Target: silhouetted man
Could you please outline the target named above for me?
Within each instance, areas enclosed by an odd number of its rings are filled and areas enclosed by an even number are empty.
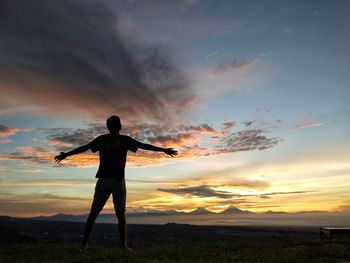
[[[67,153],[62,152],[54,159],[58,163],[69,156],[81,153],[90,149],[93,152],[99,151],[100,163],[96,176],[98,180],[96,184],[94,198],[91,206],[91,210],[86,223],[83,241],[80,251],[85,251],[87,247],[87,242],[96,218],[112,193],[115,212],[118,219],[118,224],[122,248],[130,250],[127,245],[126,236],[126,224],[125,213],[126,197],[125,174],[125,168],[127,153],[128,150],[135,152],[140,148],[146,150],[163,152],[171,156],[178,154],[173,148],[163,148],[139,142],[131,137],[119,134],[122,127],[119,117],[114,115],[107,119],[107,127],[110,133],[109,134],[101,135],[88,144],[77,148]]]

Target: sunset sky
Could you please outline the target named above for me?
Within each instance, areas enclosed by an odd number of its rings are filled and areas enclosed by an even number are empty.
[[[91,1],[43,1],[3,0],[0,6],[0,214],[24,217],[62,213],[88,214],[94,191],[99,154],[90,152],[68,158],[57,166],[52,159],[61,151],[67,151],[89,142],[98,135],[106,133],[105,121],[111,114],[120,116],[123,126],[121,134],[127,134],[142,142],[176,149],[180,154],[176,157],[140,150],[135,154],[129,154],[126,172],[128,211],[168,210],[189,211],[202,207],[218,212],[232,206],[255,212],[276,211],[341,211],[350,209],[350,33],[350,1],[202,1],[198,0],[158,1]],[[113,205],[109,199],[103,213],[113,213]]]

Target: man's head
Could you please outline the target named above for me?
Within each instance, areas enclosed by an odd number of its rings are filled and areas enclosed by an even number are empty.
[[[109,117],[106,122],[108,130],[111,132],[109,133],[115,133],[120,131],[122,127],[121,124],[121,122],[119,117],[115,115],[113,115]]]

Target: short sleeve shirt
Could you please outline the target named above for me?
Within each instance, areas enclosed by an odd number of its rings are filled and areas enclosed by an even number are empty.
[[[90,144],[90,148],[92,152],[99,151],[100,162],[98,170],[95,178],[116,178],[122,181],[125,177],[125,167],[128,149],[129,150],[135,153],[142,143],[128,136],[122,135],[118,135],[106,134],[96,137]]]

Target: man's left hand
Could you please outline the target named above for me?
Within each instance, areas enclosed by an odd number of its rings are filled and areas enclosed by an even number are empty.
[[[177,151],[172,148],[166,148],[168,149],[164,149],[164,153],[172,157],[177,155],[179,153]]]
[[[59,163],[67,157],[66,153],[62,152],[60,152],[60,154],[54,157],[55,162],[58,163]]]

